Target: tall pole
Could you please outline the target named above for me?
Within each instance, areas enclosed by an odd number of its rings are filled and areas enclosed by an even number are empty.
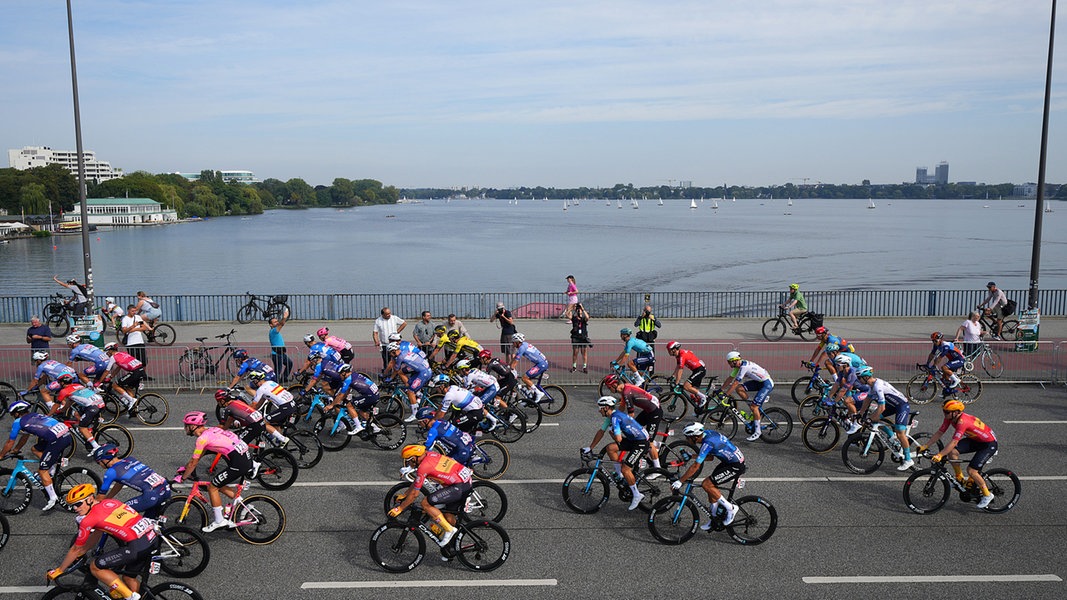
[[[78,169],[78,177],[81,223],[81,232],[83,255],[83,264],[85,284],[88,291],[87,295],[90,306],[94,306],[94,292],[91,259],[86,195],[85,164],[81,128],[80,112],[76,66],[73,22],[71,0],[66,0],[67,11],[72,82],[74,115]]]
[[[1056,0],[1052,0],[1049,41],[1042,127],[1036,204],[1028,304],[1028,309],[1033,310],[1037,308],[1038,294],[1038,285],[1040,262],[1040,253],[1045,191],[1046,162],[1049,120],[1055,27],[1056,17]]]

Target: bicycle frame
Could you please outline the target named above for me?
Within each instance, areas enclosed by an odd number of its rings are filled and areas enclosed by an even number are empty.
[[[3,490],[3,494],[7,496],[11,494],[17,481],[17,476],[21,474],[37,489],[43,489],[44,487],[37,472],[29,469],[26,464],[40,463],[40,460],[35,458],[30,459],[24,458],[18,458],[10,476],[7,484]]]
[[[184,521],[188,515],[192,502],[195,500],[206,506],[211,506],[210,500],[201,490],[202,487],[206,487],[210,483],[205,481],[197,480],[191,482],[192,487],[188,495],[179,517],[179,521]],[[250,510],[243,510],[245,506],[241,495],[246,485],[242,482],[235,485],[236,489],[236,494],[233,500],[229,518],[234,521],[235,527],[239,527],[258,523],[257,520],[248,518],[239,521],[234,518],[242,513],[250,514]]]
[[[718,514],[718,510],[712,511],[710,504],[706,504],[695,496],[692,492],[696,479],[696,477],[687,482],[683,492],[680,494],[681,500],[672,515],[672,522],[677,523],[681,515],[687,501],[694,503],[699,510],[706,515],[713,524],[713,528],[717,531],[723,529],[722,523],[722,516]],[[744,487],[744,478],[735,475],[732,479],[732,484],[727,493],[723,494],[727,501],[732,501],[735,491],[738,487]]]

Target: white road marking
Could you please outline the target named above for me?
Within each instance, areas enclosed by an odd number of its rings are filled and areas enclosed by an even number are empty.
[[[36,593],[43,593],[49,590],[50,588],[43,586],[8,586],[4,587],[0,587],[0,594]]]
[[[1063,581],[1060,577],[1053,574],[1041,574],[1023,575],[952,575],[930,576],[853,576],[831,577],[802,577],[803,582],[810,584],[863,584],[930,583],[1004,582],[1059,582]]]
[[[1002,423],[1009,424],[1067,424],[1067,420],[1006,420]]]
[[[529,586],[556,586],[558,582],[554,579],[497,579],[495,580],[420,580],[406,581],[400,580],[317,582],[305,582],[301,585],[301,589],[344,589],[359,588],[363,589],[374,588],[415,588],[438,587],[506,587]]]
[[[160,427],[160,426],[153,427],[145,426],[129,426],[125,428],[130,431],[182,431],[185,426]]]

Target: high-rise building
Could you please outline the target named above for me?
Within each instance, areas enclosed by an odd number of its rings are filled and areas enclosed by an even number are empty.
[[[934,176],[929,176],[927,167],[917,167],[916,172],[915,183],[923,185],[934,184],[948,184],[948,178],[949,164],[943,160],[935,168]]]
[[[9,165],[13,168],[20,170],[46,166],[50,164],[59,164],[76,176],[78,175],[78,157],[76,151],[54,150],[48,147],[38,146],[8,150]],[[94,151],[83,151],[86,180],[93,180],[99,182],[122,177],[123,173],[121,169],[113,169],[108,162],[97,160]]]
[[[927,167],[917,167],[916,169],[915,184],[925,184],[928,182]]]

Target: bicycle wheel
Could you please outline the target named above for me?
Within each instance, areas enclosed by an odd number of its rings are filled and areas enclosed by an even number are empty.
[[[394,416],[388,415],[380,415],[372,418],[371,423],[376,423],[381,429],[376,433],[372,435],[371,440],[374,445],[380,449],[385,450],[395,450],[403,445],[407,436],[407,429],[406,425]]]
[[[1008,341],[1017,341],[1019,337],[1019,323],[1017,319],[1013,318],[1009,318],[1004,320],[1003,326],[1001,332],[1002,339]]]
[[[293,314],[288,304],[282,303],[271,302],[267,304],[266,315],[266,322],[273,318],[281,319],[288,310],[288,319],[293,319]]]
[[[760,424],[762,432],[760,439],[770,444],[776,444],[784,442],[791,434],[793,427],[793,421],[791,416],[784,409],[773,407],[761,411],[761,415]]]
[[[155,393],[145,393],[138,396],[136,404],[134,405],[135,415],[144,425],[153,427],[160,425],[165,422],[169,414],[169,404],[165,397]]]
[[[565,390],[561,387],[556,385],[545,385],[540,388],[545,396],[538,404],[545,415],[554,416],[561,414],[566,409],[568,402],[568,397]]]
[[[606,383],[607,377],[606,375],[600,382],[598,386],[598,395],[602,397],[603,396],[610,395],[613,393],[613,389],[609,389]]]
[[[944,475],[944,471],[939,472],[932,469],[923,469],[912,474],[905,483],[903,489],[903,496],[906,506],[912,511],[918,514],[931,514],[942,508],[947,501],[950,493],[949,483]]]
[[[235,507],[233,518],[237,525],[236,530],[239,536],[247,542],[256,545],[266,545],[275,542],[285,530],[286,522],[285,512],[279,503],[270,496],[262,495],[253,495],[244,499],[241,507]]]
[[[168,525],[183,525],[194,530],[198,531],[209,522],[207,511],[205,505],[196,500],[190,502],[188,511],[183,518],[182,513],[189,495],[174,495],[163,504],[160,514]]]
[[[957,388],[957,397],[965,404],[970,404],[979,399],[983,391],[983,383],[977,377],[972,374],[964,374],[960,376],[961,383]]]
[[[701,418],[701,422],[705,425],[706,428],[713,429],[729,439],[733,439],[738,430],[739,422],[735,414],[731,411],[723,407],[719,406],[704,413]]]
[[[498,412],[497,415],[500,425],[495,427],[490,431],[490,435],[500,441],[506,443],[513,443],[522,438],[526,431],[526,424],[525,417],[521,412],[508,408]]]
[[[331,414],[322,416],[316,423],[314,427],[314,433],[325,451],[332,452],[340,451],[348,445],[351,436],[348,435],[347,423],[342,422],[336,425],[336,431],[334,430],[336,421],[340,418],[336,412]]]
[[[471,520],[488,520],[498,522],[502,522],[507,513],[508,501],[503,489],[492,482],[477,480],[472,483],[471,489],[464,499],[463,518]]]
[[[757,545],[766,541],[772,536],[777,526],[777,513],[772,504],[764,498],[759,496],[746,496],[738,499],[735,503],[739,509],[730,525],[725,526],[727,533],[737,542],[744,545]]]
[[[204,537],[199,532],[183,526],[172,525],[161,528],[163,539],[160,544],[160,566],[161,570],[171,576],[181,578],[189,578],[197,576],[204,571],[210,561],[210,549]]]
[[[400,402],[395,396],[390,396],[381,399],[378,406],[379,410],[378,416],[390,415],[400,419],[404,419],[404,409],[405,403]]]
[[[482,439],[476,442],[472,457],[471,467],[475,478],[486,480],[494,480],[502,476],[508,469],[510,462],[510,454],[505,445],[497,440],[489,439]]]
[[[544,413],[540,405],[528,400],[523,399],[514,401],[508,403],[508,407],[516,410],[522,413],[526,420],[526,433],[531,433],[539,428],[543,419]]]
[[[118,419],[119,415],[122,411],[121,405],[118,400],[108,392],[104,399],[104,406],[99,413],[99,423],[102,425],[107,425],[115,423]]]
[[[1004,366],[1000,354],[991,348],[983,353],[980,360],[982,368],[988,376],[995,379],[1001,377],[1004,371]]]
[[[569,474],[563,482],[562,491],[564,502],[573,511],[582,514],[588,514],[596,512],[607,502],[610,496],[610,485],[606,475],[594,469],[586,467],[577,470]]]
[[[838,443],[840,435],[840,430],[838,424],[827,417],[817,417],[806,423],[802,431],[803,444],[810,450],[817,453],[825,453],[831,451]]]
[[[0,468],[0,513],[11,515],[23,512],[30,506],[33,494],[33,487],[27,478],[21,474],[13,477],[16,481],[12,482],[13,470],[9,468]],[[7,490],[10,484],[12,489]]]
[[[318,439],[313,432],[301,430],[289,431],[287,436],[290,441],[283,447],[295,458],[298,469],[309,469],[318,464],[322,457],[324,451],[322,446]]]
[[[804,314],[798,320],[798,328],[799,332],[798,334],[803,341],[814,341],[816,338],[815,331],[810,318],[805,318],[808,314]]]
[[[114,425],[105,425],[99,428],[96,433],[95,438],[100,445],[113,444],[118,448],[117,458],[125,458],[129,456],[134,446],[134,440],[132,435],[124,426]]]
[[[994,513],[1000,513],[1008,511],[1016,505],[1021,495],[1021,486],[1019,478],[1011,470],[998,468],[987,471],[982,474],[990,492],[994,494],[994,499],[984,510]]]
[[[848,437],[842,447],[842,459],[846,467],[853,472],[859,474],[870,474],[877,470],[884,462],[885,454],[885,445],[879,437],[869,430],[864,430]]]
[[[257,474],[256,480],[267,490],[283,490],[292,486],[299,474],[299,468],[295,459],[290,453],[280,448],[268,448],[260,453],[258,459],[261,464]]]
[[[791,397],[795,404],[799,405],[803,399],[814,391],[811,385],[811,376],[802,376],[795,380],[791,387]]]
[[[649,514],[647,524],[650,532],[657,541],[667,545],[679,545],[687,541],[694,536],[701,521],[696,507],[697,501],[687,496],[675,495],[670,497],[662,499],[653,506]]]
[[[96,473],[89,469],[84,467],[73,467],[60,471],[56,476],[54,482],[54,489],[59,499],[59,504],[68,511],[73,512],[73,508],[66,503],[66,496],[69,491],[78,485],[90,483],[99,488],[101,484],[101,479]]]
[[[237,311],[237,321],[242,324],[246,324],[250,323],[260,316],[260,312],[257,306],[250,302],[250,303],[243,306]]]
[[[47,324],[52,332],[54,337],[58,337],[61,338],[67,335],[70,329],[70,324],[65,315],[61,314],[47,319]]]
[[[919,373],[912,377],[908,382],[906,388],[906,393],[911,403],[920,404],[928,404],[933,398],[937,396],[939,384],[935,378],[928,379],[927,373]]]
[[[672,393],[661,399],[660,406],[663,413],[663,420],[671,422],[684,418],[688,411],[688,402],[685,394]]]
[[[168,324],[157,324],[153,329],[152,339],[157,345],[164,346],[171,346],[174,344],[176,337],[176,333],[173,327]]]
[[[780,318],[772,318],[765,321],[762,327],[762,334],[765,339],[769,341],[777,341],[783,338],[787,331],[787,328]]]
[[[510,554],[510,539],[503,527],[493,521],[480,521],[465,524],[460,527],[452,544],[459,562],[471,570],[485,572],[491,571],[502,565],[507,559]]]
[[[659,448],[660,460],[663,469],[669,472],[672,478],[676,478],[687,471],[695,462],[698,452],[696,447],[685,440],[676,440],[668,445],[664,445]],[[702,469],[702,464],[697,473]]]
[[[389,572],[400,573],[411,571],[421,563],[425,555],[426,547],[426,542],[421,532],[415,528],[396,521],[389,521],[375,530],[370,539],[369,548],[371,556],[374,562]]]
[[[210,360],[206,355],[198,353],[191,349],[181,355],[178,362],[178,373],[180,377],[186,381],[193,382],[198,382],[206,379],[213,370]]]
[[[202,596],[194,588],[178,582],[165,582],[158,585],[150,587],[152,596],[164,600],[204,600]]]
[[[822,403],[822,396],[819,394],[813,394],[804,398],[800,403],[797,410],[797,415],[801,422],[805,424],[814,418],[820,416],[826,416],[827,409]]]
[[[661,468],[651,468],[640,474],[636,479],[637,488],[644,496],[637,507],[644,512],[648,513],[656,502],[673,494],[671,486],[671,474],[668,470]]]
[[[410,488],[410,483],[403,481],[392,486],[387,492],[384,499],[384,512],[388,517],[388,512],[402,501],[402,492],[404,492]],[[388,518],[395,520],[392,516]]]
[[[40,600],[84,600],[90,597],[85,595],[77,588],[73,589],[53,587],[40,596]]]
[[[0,549],[1,551],[8,541],[10,536],[10,527],[8,519],[4,515],[0,514]]]
[[[7,407],[17,399],[19,390],[9,383],[0,381],[0,416],[4,415],[7,411]]]

